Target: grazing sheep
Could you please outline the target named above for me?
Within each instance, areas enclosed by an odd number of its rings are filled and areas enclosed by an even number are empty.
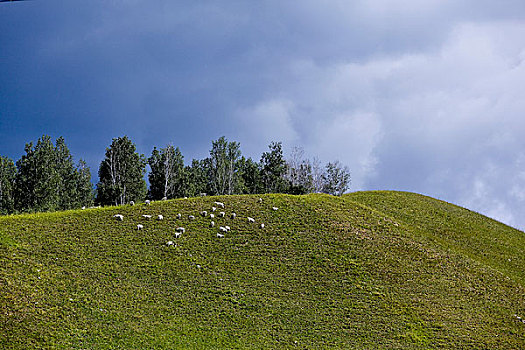
[[[142,230],[144,228],[143,225],[139,224],[137,226],[137,230]]]
[[[207,193],[199,193],[199,196],[202,197],[207,196]]]
[[[124,216],[120,214],[117,214],[113,216],[115,218],[120,221],[123,221],[124,217]]]
[[[208,216],[207,215],[207,211],[202,211],[200,214],[204,217]]]
[[[228,230],[224,227],[220,226],[222,227],[219,227],[219,230],[223,232],[227,232]]]
[[[231,219],[235,219],[237,215],[235,214],[237,213],[232,213],[231,215]]]
[[[215,222],[213,221],[210,222],[210,227],[214,228],[213,227],[215,226]]]
[[[188,199],[188,197],[186,196],[184,197],[182,198],[184,199]]]
[[[194,220],[195,218],[195,216],[191,215],[188,216],[189,220]]]
[[[164,197],[163,196],[162,201],[166,201],[167,199],[167,197]]]
[[[212,207],[211,209],[214,213],[215,212],[217,208],[216,207]]]
[[[212,213],[210,213],[210,218],[214,218],[216,216]]]
[[[168,246],[173,246],[174,244],[174,242],[170,240],[171,241],[169,241],[165,244]]]
[[[182,216],[179,212],[176,217],[176,219],[180,219],[179,220],[183,217]]]
[[[214,202],[214,204],[218,207],[224,208],[224,203],[220,202]]]
[[[261,229],[264,229],[265,226],[264,223],[261,223],[260,226]]]
[[[164,219],[163,215],[158,215],[157,219],[158,217],[158,220],[163,220]]]
[[[231,229],[229,226],[225,226],[226,230],[229,232]]]
[[[151,219],[152,216],[150,215],[143,214],[142,217],[148,220]]]
[[[80,209],[85,210],[87,208],[84,206]]]
[[[261,199],[260,197],[258,200],[259,203],[262,203],[263,201],[262,197]]]
[[[146,200],[145,203],[146,205],[150,205],[151,203],[151,201],[150,200]]]
[[[176,232],[181,233],[185,233],[185,228],[183,227],[177,227],[176,230]]]
[[[248,219],[248,222],[253,223],[255,222],[255,219],[250,217],[246,218]]]
[[[224,234],[218,233],[217,232],[217,237],[220,238],[224,238],[225,237]]]
[[[128,203],[132,206],[136,205],[135,204],[135,202],[133,201],[131,201]]]
[[[221,217],[225,217],[225,212],[221,212],[223,211],[219,212],[218,216]]]
[[[176,232],[175,234],[175,238],[179,238],[182,234],[182,232]]]
[[[272,207],[272,210],[276,211],[280,208],[277,207]]]

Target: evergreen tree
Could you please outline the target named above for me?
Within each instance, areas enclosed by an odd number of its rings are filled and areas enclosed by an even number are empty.
[[[77,177],[76,175],[77,189],[77,202],[74,207],[80,207],[84,206],[88,207],[93,205],[94,199],[94,194],[93,187],[91,181],[91,174],[90,170],[85,161],[81,159],[78,164],[76,169]]]
[[[49,136],[45,135],[39,139],[34,147],[32,143],[26,144],[25,149],[26,153],[17,163],[18,170],[15,183],[15,208],[20,211],[44,211],[63,210],[77,208],[83,205],[91,205],[93,198],[89,170],[85,163],[81,161],[82,169],[76,168],[73,163],[73,159],[63,137],[59,137],[54,146]]]
[[[150,184],[150,191],[149,196],[153,199],[171,198],[182,197],[184,194],[183,188],[184,172],[184,162],[182,154],[177,146],[176,150],[172,145],[168,145],[167,147],[160,150],[154,149],[151,156],[148,160],[151,170],[148,176]]]
[[[78,200],[78,174],[74,166],[73,159],[63,137],[59,137],[56,141],[55,152],[55,162],[56,170],[61,180],[58,189],[58,209],[65,210],[77,206]]]
[[[18,170],[15,184],[15,205],[17,210],[22,211],[51,211],[59,209],[61,180],[57,167],[55,148],[49,136],[45,135],[38,139],[36,146],[33,147],[33,143],[26,144],[25,149],[26,154],[16,163]]]
[[[238,142],[228,142],[224,136],[212,142],[212,149],[210,150],[209,167],[210,175],[209,173],[210,186],[212,193],[216,195],[233,194],[237,183],[237,162],[241,156],[240,145]]]
[[[329,162],[326,166],[326,171],[324,177],[324,187],[323,192],[328,194],[340,196],[349,188],[350,182],[350,174],[349,170],[347,166],[342,166],[338,161],[333,162]]]
[[[104,205],[119,205],[127,203],[130,201],[140,201],[145,199],[147,191],[146,183],[144,179],[146,163],[145,157],[136,153],[136,147],[127,136],[115,138],[109,148],[106,148],[105,158],[101,163],[99,169],[99,182],[97,185],[97,203]]]
[[[0,214],[10,214],[14,212],[14,189],[16,174],[16,169],[15,165],[13,161],[7,157],[0,156]]]
[[[286,170],[286,163],[283,157],[282,144],[281,142],[272,142],[269,146],[270,151],[262,153],[261,162],[261,167],[262,165],[261,174],[262,182],[266,193],[283,193],[286,191],[287,187],[284,177]]]

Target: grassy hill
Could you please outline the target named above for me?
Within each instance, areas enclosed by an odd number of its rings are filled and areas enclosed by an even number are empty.
[[[0,348],[10,349],[45,348],[73,349],[240,348],[344,348],[370,349],[383,348],[415,349],[436,348],[506,349],[525,348],[525,288],[525,233],[454,205],[416,194],[396,192],[359,192],[339,197],[320,195],[297,196],[277,195],[251,196],[206,197],[175,200],[142,205],[4,217],[0,217]],[[210,218],[198,215],[203,210],[210,212],[214,201],[225,202],[226,218],[215,218],[216,227],[209,228]],[[231,226],[224,238],[217,238],[218,226]],[[180,238],[175,238],[175,229],[178,225],[187,228]],[[116,214],[125,215],[122,222],[112,217]],[[143,219],[142,214],[154,215],[151,220]],[[162,221],[154,219],[159,213],[165,217]],[[248,223],[247,216],[255,218],[256,223]],[[190,214],[197,216],[193,222],[187,218]],[[234,210],[238,218],[228,217]]]

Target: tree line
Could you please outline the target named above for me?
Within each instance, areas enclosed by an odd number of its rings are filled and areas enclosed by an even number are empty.
[[[94,189],[91,182],[90,170],[82,159],[75,165],[63,137],[59,137],[54,144],[49,136],[44,135],[35,143],[26,144],[25,153],[16,163],[7,157],[0,156],[0,214],[27,212],[64,210],[97,205],[121,205],[133,201],[138,202],[148,199],[156,200],[208,195],[279,193],[302,194],[320,192],[341,196],[350,186],[350,171],[338,161],[330,162],[323,166],[318,159],[308,160],[301,148],[294,148],[288,160],[284,158],[281,142],[272,142],[258,161],[242,156],[239,142],[230,142],[224,136],[212,142],[208,158],[194,159],[186,166],[180,148],[169,145],[159,149],[155,147],[148,158],[137,152],[135,144],[126,136],[115,138],[107,149],[98,171],[99,180]],[[148,174],[149,190],[145,180],[147,164],[150,168]]]

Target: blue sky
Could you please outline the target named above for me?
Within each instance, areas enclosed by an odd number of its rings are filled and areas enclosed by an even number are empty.
[[[16,159],[22,155],[25,143],[36,140],[43,134],[64,137],[76,160],[86,159],[96,180],[98,166],[112,138],[127,135],[137,144],[139,152],[149,155],[154,146],[161,147],[169,143],[180,147],[187,160],[206,157],[212,141],[223,135],[240,143],[244,154],[258,159],[272,140],[282,141],[287,151],[294,146],[302,146],[309,157],[317,156],[324,162],[337,159],[349,166],[353,177],[352,190],[393,189],[413,191],[437,197],[483,213],[521,229],[525,229],[525,93],[525,1],[454,0],[402,1],[386,0],[348,1],[197,1],[187,2],[130,0],[92,1],[33,0],[0,4],[0,154]]]

